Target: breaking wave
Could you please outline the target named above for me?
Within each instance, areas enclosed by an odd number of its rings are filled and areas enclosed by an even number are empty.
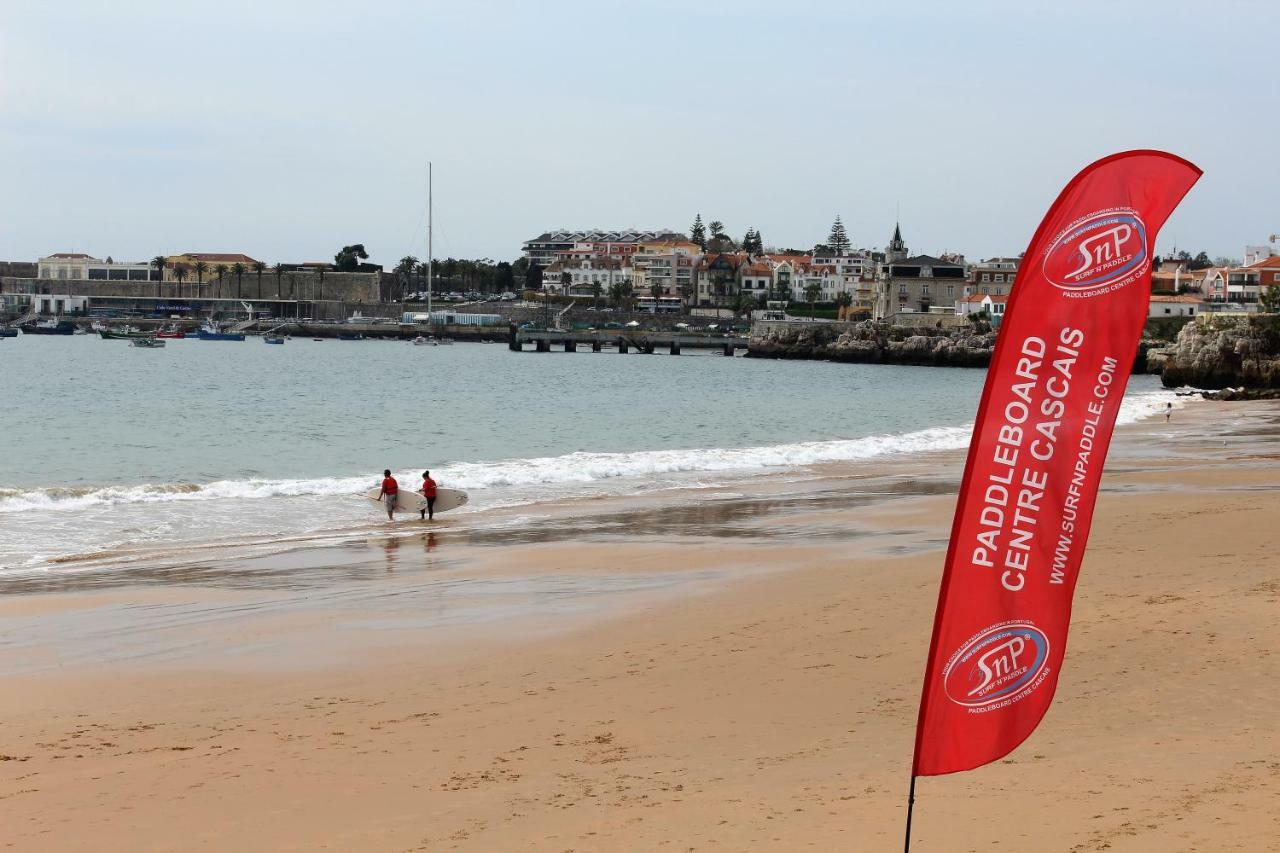
[[[813,441],[741,448],[670,449],[622,453],[577,452],[559,456],[448,464],[437,469],[437,481],[450,487],[472,490],[579,485],[625,478],[661,478],[665,475],[752,473],[921,452],[960,449],[968,445],[972,424],[842,440]],[[0,514],[36,511],[74,511],[124,505],[202,501],[344,496],[363,492],[378,484],[372,475],[334,478],[221,480],[203,484],[148,484],[91,488],[0,489]],[[1130,423],[1157,413],[1168,401],[1181,408],[1186,399],[1166,391],[1126,396],[1117,422]],[[417,470],[398,473],[401,482],[415,482]]]

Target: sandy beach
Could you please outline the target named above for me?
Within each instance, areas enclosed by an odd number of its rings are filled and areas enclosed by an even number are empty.
[[[0,710],[0,819],[5,847],[24,850],[854,850],[899,850],[917,703],[941,565],[962,458],[948,451],[871,465],[829,465],[805,480],[766,478],[744,489],[541,507],[484,532],[454,526],[265,558],[260,566],[210,564],[174,577],[141,565],[106,580],[13,582],[0,600]],[[1280,640],[1280,405],[1196,403],[1173,417],[1122,427],[1113,448],[1075,604],[1071,644],[1055,704],[1037,732],[1005,761],[968,773],[919,781],[915,851],[1280,851],[1280,748],[1273,726]]]

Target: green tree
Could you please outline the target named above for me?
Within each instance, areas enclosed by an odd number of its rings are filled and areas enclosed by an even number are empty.
[[[257,293],[256,298],[261,301],[262,298],[262,276],[267,267],[266,264],[260,261],[254,261],[252,268],[256,275],[257,281]]]
[[[812,283],[804,287],[804,294],[807,302],[809,303],[811,311],[811,321],[815,316],[815,304],[821,294],[821,287],[816,283]]]
[[[836,295],[835,301],[836,307],[846,309],[846,320],[848,315],[847,310],[853,304],[853,297],[847,292],[842,292]]]
[[[232,267],[232,273],[236,276],[237,282],[236,297],[238,300],[242,298],[242,280],[243,276],[246,271],[246,267],[241,262],[236,262]]]
[[[180,265],[176,265],[172,272],[173,278],[178,282],[177,295],[180,300],[182,297],[182,285],[187,277],[187,270],[185,266]]]
[[[566,268],[560,273],[561,292],[567,294],[569,292],[572,281],[572,274],[570,270]]]
[[[594,308],[598,307],[599,298],[604,291],[604,289],[600,282],[597,280],[591,284],[592,306]]]
[[[354,272],[359,270],[360,262],[368,259],[369,256],[363,244],[359,243],[343,247],[340,252],[335,255],[334,262],[334,270],[344,272]]]
[[[1280,285],[1271,284],[1262,291],[1260,297],[1260,304],[1266,313],[1280,313]]]
[[[202,260],[197,260],[193,267],[197,277],[197,294],[199,295],[203,288],[203,279],[208,269],[208,264]]]
[[[1206,252],[1202,251],[1189,260],[1188,269],[1193,270],[1205,269],[1211,267],[1213,264]]]
[[[710,235],[712,239],[725,236],[725,233],[723,223],[717,220],[713,220],[709,225]]]
[[[418,266],[419,260],[414,256],[409,255],[401,258],[395,269],[398,274],[403,280],[400,296],[403,298],[403,294],[412,288],[413,277],[414,273]]]
[[[753,228],[749,227],[745,233],[741,242],[740,245],[743,251],[749,253],[755,253],[754,247],[755,245],[755,233]]]
[[[272,271],[276,280],[276,298],[279,299],[282,297],[282,278],[285,271],[282,263],[278,262],[272,266]]]
[[[844,255],[848,253],[851,247],[851,242],[848,237],[844,226],[839,215],[837,215],[832,226],[830,233],[827,240],[827,244],[833,252],[839,255]]]
[[[662,284],[654,283],[649,288],[651,296],[656,300],[664,295],[665,290]]]
[[[168,264],[167,260],[164,256],[158,255],[152,259],[151,263],[157,271],[156,290],[155,294],[157,299],[161,297],[161,283],[163,279],[163,271]]]
[[[707,234],[699,213],[695,217],[693,224],[690,230],[690,236],[691,242],[695,243],[705,252],[707,241]]]

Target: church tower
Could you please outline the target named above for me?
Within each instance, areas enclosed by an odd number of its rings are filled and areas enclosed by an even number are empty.
[[[890,242],[886,249],[886,261],[889,263],[895,263],[906,259],[909,253],[901,234],[899,223],[895,223],[895,229]]]

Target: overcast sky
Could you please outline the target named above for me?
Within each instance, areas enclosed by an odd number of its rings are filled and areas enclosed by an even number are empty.
[[[695,214],[722,220],[735,238],[754,225],[769,245],[807,247],[822,239],[839,212],[857,246],[884,247],[899,210],[905,239],[914,252],[960,251],[973,258],[1020,252],[1063,183],[1088,162],[1117,150],[1146,147],[1167,149],[1195,161],[1206,174],[1165,228],[1158,245],[1235,256],[1280,229],[1280,76],[1276,55],[1280,3],[1268,2],[860,2],[451,2],[259,0],[101,2],[4,0],[0,21],[0,259],[21,260],[72,249],[126,261],[182,251],[244,252],[267,262],[328,259],[345,243],[364,242],[378,263],[425,253],[426,162],[435,163],[436,256],[516,258],[522,241],[550,228],[688,227]]]

